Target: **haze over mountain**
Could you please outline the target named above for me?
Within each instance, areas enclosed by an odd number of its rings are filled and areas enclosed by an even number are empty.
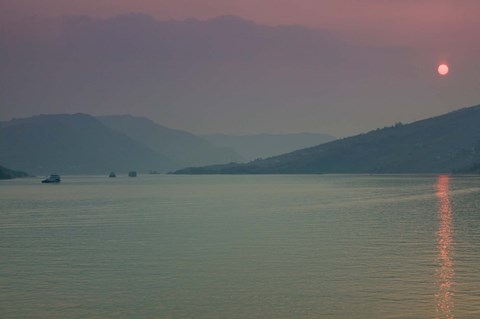
[[[395,121],[411,121],[451,110],[456,105],[473,105],[480,97],[478,86],[478,37],[469,38],[468,47],[458,46],[444,50],[403,46],[393,44],[373,45],[340,37],[333,29],[314,29],[303,26],[268,26],[232,16],[223,16],[207,20],[159,21],[146,14],[126,14],[102,19],[83,16],[71,16],[53,19],[37,17],[22,19],[21,30],[0,32],[0,92],[1,118],[23,117],[41,113],[137,114],[169,126],[196,133],[216,132],[242,134],[315,131],[327,132],[336,136],[344,136],[391,124]],[[437,63],[446,58],[453,60],[449,77],[440,78],[436,73]]]
[[[122,134],[107,127],[90,115],[82,114],[42,115],[0,123],[0,163],[5,166],[23,170],[38,175],[45,175],[53,173],[66,174],[106,174],[110,171],[127,172],[131,170],[147,171],[151,169],[164,170],[175,166],[169,158],[154,151]]]
[[[169,129],[144,118],[125,115],[107,116],[96,118],[86,114],[42,115],[0,123],[0,163],[9,167],[20,169],[36,174],[48,174],[55,172],[62,174],[105,174],[111,171],[124,172],[135,170],[146,172],[153,170],[161,172],[191,165],[203,165],[242,160],[240,156],[230,149],[213,146],[209,142],[187,132]]]
[[[223,165],[185,169],[175,172],[179,174],[296,174],[319,173],[446,173],[470,167],[480,161],[480,105],[472,107],[465,108],[440,116],[431,118],[405,125],[398,123],[394,126],[339,140],[262,160],[253,161],[246,164],[238,164],[232,163]]]
[[[244,159],[226,145],[219,147],[213,145],[206,140],[184,131],[176,130],[165,127],[145,118],[128,115],[114,115],[112,116],[103,116],[97,117],[103,124],[116,131],[123,133],[136,141],[161,154],[167,155],[174,163],[176,167],[184,167],[194,165],[201,165],[216,164],[234,161],[243,161]]]
[[[22,171],[18,171],[12,170],[2,166],[0,166],[0,179],[13,179],[19,177],[28,177],[28,173]]]
[[[230,147],[242,156],[245,160],[250,161],[255,159],[269,157],[289,152],[303,148],[318,145],[336,139],[331,135],[319,133],[297,133],[295,134],[267,134],[245,135],[235,135],[217,134],[203,135],[203,137],[215,145],[225,147]]]

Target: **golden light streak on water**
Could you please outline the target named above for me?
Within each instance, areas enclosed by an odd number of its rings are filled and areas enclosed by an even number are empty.
[[[438,290],[436,296],[436,305],[437,319],[454,319],[454,304],[452,288],[454,272],[452,254],[453,231],[452,222],[452,209],[449,194],[449,186],[450,180],[449,176],[443,175],[438,177],[436,186],[439,211],[439,226],[437,234],[438,259],[439,267],[436,272]]]

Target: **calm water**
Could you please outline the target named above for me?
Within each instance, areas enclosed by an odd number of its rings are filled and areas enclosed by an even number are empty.
[[[480,318],[480,177],[398,176],[173,176],[153,175],[134,178],[64,177],[61,185],[41,185],[39,179],[21,179],[0,182],[0,318],[276,318],[360,318],[364,319],[409,318]]]

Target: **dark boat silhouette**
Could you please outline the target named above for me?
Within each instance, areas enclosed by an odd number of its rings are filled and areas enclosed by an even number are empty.
[[[135,171],[130,171],[128,174],[129,177],[136,177],[137,176],[137,172]]]
[[[42,183],[60,183],[61,181],[61,180],[60,176],[56,174],[53,174],[46,178],[47,179],[42,180]]]
[[[115,178],[116,176],[115,172],[111,171],[113,172],[110,172],[109,177],[111,178]]]

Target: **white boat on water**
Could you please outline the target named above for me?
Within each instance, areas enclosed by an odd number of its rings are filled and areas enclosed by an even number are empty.
[[[56,174],[53,174],[51,175],[44,180],[42,180],[42,183],[60,183],[61,181],[61,180],[60,176]]]

